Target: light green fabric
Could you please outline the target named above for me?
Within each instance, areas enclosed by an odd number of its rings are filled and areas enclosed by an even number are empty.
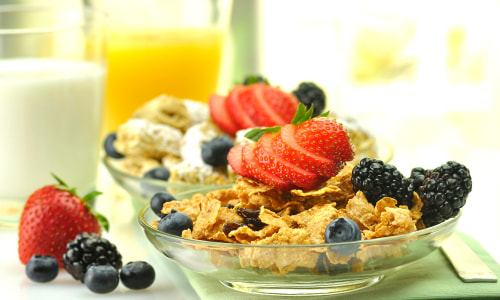
[[[396,272],[387,275],[380,283],[359,291],[335,296],[307,297],[277,297],[252,295],[245,293],[234,291],[221,285],[218,281],[187,271],[186,272],[189,282],[202,300],[245,300],[249,299],[256,300],[271,299],[328,299],[382,299],[386,300],[395,299],[500,299],[500,282],[494,283],[463,283],[456,275],[452,267],[442,252],[437,250],[428,256]],[[457,233],[479,256],[493,271],[500,279],[500,265],[484,249],[477,241],[463,233]]]

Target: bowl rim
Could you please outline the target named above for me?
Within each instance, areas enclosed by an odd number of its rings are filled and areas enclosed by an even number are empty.
[[[211,188],[215,187],[219,187],[223,188],[232,186],[232,184],[225,185],[209,184],[198,184],[182,183],[166,181],[157,179],[140,177],[128,174],[119,170],[118,168],[114,167],[110,161],[114,159],[107,155],[103,155],[101,160],[107,170],[111,173],[112,177],[117,176],[123,177],[129,180],[139,183],[146,183],[159,186],[166,187],[176,188],[183,189],[181,188],[200,189]]]
[[[167,233],[154,228],[149,224],[148,224],[144,218],[145,213],[149,210],[152,210],[149,204],[141,209],[138,215],[138,222],[145,231],[150,231],[156,234],[163,235],[171,239],[177,240],[179,242],[187,243],[206,246],[236,248],[284,248],[318,248],[356,244],[361,245],[366,245],[383,243],[413,238],[433,234],[441,230],[457,223],[462,215],[463,210],[462,207],[456,216],[450,218],[439,224],[426,228],[409,233],[385,237],[376,238],[367,240],[334,243],[316,244],[281,245],[254,245],[248,244],[228,243],[200,240],[192,239],[181,237]]]

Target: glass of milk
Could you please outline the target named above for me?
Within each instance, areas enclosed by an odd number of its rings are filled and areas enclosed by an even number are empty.
[[[0,224],[17,225],[25,201],[37,188],[56,183],[50,173],[56,174],[81,195],[95,188],[98,172],[100,139],[106,70],[105,49],[105,23],[102,15],[77,1],[39,1],[35,4],[0,5]]]

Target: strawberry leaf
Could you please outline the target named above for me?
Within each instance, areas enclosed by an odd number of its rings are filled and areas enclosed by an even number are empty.
[[[96,197],[102,194],[102,192],[98,191],[93,191],[91,192],[90,192],[83,197],[82,200],[85,203],[87,203],[92,200]]]
[[[94,199],[103,193],[99,191],[92,191],[87,194],[84,197],[80,198],[84,204],[91,213],[91,214],[95,216],[100,226],[105,229],[105,231],[109,232],[109,222],[105,216],[99,213],[92,208],[89,204],[90,201]],[[61,179],[57,176],[52,173],[51,174],[56,180],[59,184],[57,188],[61,190],[68,191],[74,196],[79,197],[76,192],[76,188],[71,188]]]
[[[260,138],[262,136],[267,133],[277,133],[280,131],[281,127],[282,126],[276,126],[274,127],[260,128],[256,128],[249,131],[245,134],[245,137],[254,141],[258,141]]]
[[[66,183],[61,179],[53,173],[50,174],[56,179],[56,180],[59,184],[60,185],[64,187],[68,187]]]
[[[105,216],[99,213],[92,209],[91,208],[91,213],[95,216],[98,221],[99,225],[107,232],[109,232],[109,222]]]

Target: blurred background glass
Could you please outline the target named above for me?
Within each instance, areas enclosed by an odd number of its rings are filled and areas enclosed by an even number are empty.
[[[144,103],[162,94],[183,98],[207,102],[210,95],[218,90],[220,79],[222,61],[231,10],[232,0],[91,0],[90,4],[105,11],[109,15],[108,64],[108,74],[105,113],[105,133],[114,131],[129,118],[136,109]]]
[[[106,72],[105,34],[103,16],[95,11],[85,8],[79,2],[71,1],[64,2],[47,0],[26,2],[21,5],[10,5],[0,2],[0,140],[2,144],[0,151],[0,223],[17,224],[25,201],[36,189],[51,183],[56,183],[51,173],[55,174],[82,193],[86,193],[94,189],[97,183],[104,90]]]

